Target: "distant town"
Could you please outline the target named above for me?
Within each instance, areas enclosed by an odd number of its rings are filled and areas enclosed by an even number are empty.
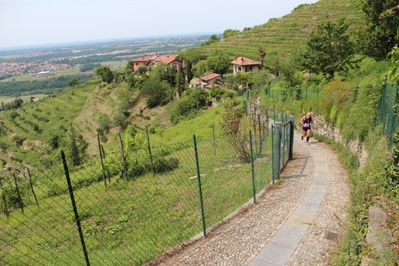
[[[0,52],[0,80],[22,75],[38,76],[57,75],[60,70],[65,70],[79,68],[86,64],[126,60],[130,60],[145,54],[157,52],[162,53],[171,53],[180,50],[198,46],[209,38],[209,35],[194,36],[185,36],[167,37],[160,39],[148,39],[124,41],[117,41],[106,43],[89,44],[64,47],[56,47],[16,51]]]

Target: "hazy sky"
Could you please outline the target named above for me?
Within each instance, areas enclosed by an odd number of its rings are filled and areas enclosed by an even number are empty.
[[[265,23],[271,18],[278,18],[290,13],[294,8],[301,4],[318,2],[314,0],[251,0],[247,1],[227,0],[202,0],[198,1],[182,0],[0,0],[0,48],[16,48],[22,46],[113,39],[194,33],[221,33],[227,29],[236,29],[241,31],[246,27],[251,27]]]

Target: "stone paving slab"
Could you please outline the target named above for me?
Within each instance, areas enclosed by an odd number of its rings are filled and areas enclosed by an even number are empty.
[[[290,216],[282,227],[278,230],[276,234],[266,245],[254,260],[248,264],[249,266],[260,265],[258,263],[263,261],[264,265],[286,265],[296,249],[298,245],[307,232],[309,227],[313,222],[324,198],[329,182],[329,163],[326,158],[321,157],[316,148],[311,145],[308,145],[310,153],[314,159],[315,165],[312,180],[306,193],[298,205],[296,209]]]

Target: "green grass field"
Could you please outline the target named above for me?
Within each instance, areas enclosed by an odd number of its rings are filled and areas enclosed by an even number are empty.
[[[24,95],[18,98],[22,99],[24,103],[29,103],[31,98],[31,97],[36,98],[42,99],[43,98],[47,96],[48,95],[42,94],[36,94],[32,95]],[[14,101],[16,98],[17,97],[4,96],[0,96],[0,102],[7,103]]]
[[[142,265],[174,246],[202,232],[202,226],[194,152],[193,142],[189,141],[152,149],[154,154],[167,150],[172,153],[166,156],[176,158],[179,162],[178,168],[164,173],[138,175],[129,175],[129,182],[117,181],[117,176],[111,177],[111,182],[104,188],[100,161],[95,157],[86,162],[82,167],[70,168],[70,174],[73,185],[76,203],[91,264],[122,265]],[[55,263],[59,265],[83,264],[84,260],[61,164],[54,164],[52,168],[44,171],[38,168],[32,169],[34,186],[39,205],[35,204],[26,184],[21,181],[21,189],[25,194],[25,209],[23,214],[17,208],[12,211],[10,219],[6,219],[4,215],[0,215],[0,239],[7,242],[0,255],[0,262],[7,264],[20,263],[27,264],[31,263],[45,265]],[[240,206],[251,199],[253,195],[251,164],[239,162],[228,139],[218,138],[214,140],[198,141],[197,146],[201,177],[205,224],[208,228],[230,214]],[[255,165],[255,180],[258,193],[271,181],[271,165],[269,161],[261,159]],[[146,149],[137,152],[126,151],[127,157],[138,158],[149,157]],[[270,149],[264,149],[264,158],[270,157]],[[114,153],[106,156],[117,159],[120,154]],[[58,196],[49,196],[57,192]],[[267,143],[270,148],[270,137]]]

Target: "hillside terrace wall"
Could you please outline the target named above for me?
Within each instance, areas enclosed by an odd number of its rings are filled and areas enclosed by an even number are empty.
[[[358,167],[361,168],[367,163],[368,153],[364,145],[357,140],[344,141],[342,135],[340,131],[337,127],[333,127],[326,121],[322,115],[314,114],[313,117],[313,122],[312,131],[317,134],[339,143],[340,143],[345,147],[349,149],[357,155],[358,161]]]

